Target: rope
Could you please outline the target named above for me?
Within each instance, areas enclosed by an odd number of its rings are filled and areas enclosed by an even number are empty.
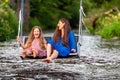
[[[24,18],[23,20],[24,12],[24,0],[21,0],[21,37],[23,32],[22,30],[23,26],[23,22]]]
[[[19,12],[19,18],[18,31],[18,35],[16,36],[22,36],[22,32],[23,22],[23,17],[24,13],[23,15],[24,7],[24,0],[21,0],[21,8]],[[18,52],[21,52],[19,51],[20,47],[18,44],[18,46]]]
[[[82,4],[82,0],[80,1],[80,5],[79,14],[80,12],[79,17],[79,34],[78,38],[79,36],[78,45],[78,54],[80,58],[80,46],[82,46],[82,39],[83,33],[82,35],[83,31],[82,33],[82,27],[84,26],[86,30],[90,33],[83,20],[83,16],[85,16],[86,18],[86,16],[83,10]],[[82,24],[83,24],[83,25],[82,26]]]
[[[82,43],[82,0],[80,1],[80,5],[79,14],[80,12],[79,19],[79,32],[78,37],[79,37],[77,45],[78,47],[78,55],[80,58],[80,47]]]
[[[23,22],[24,8],[24,0],[21,0],[21,8],[19,12],[19,19],[18,32],[18,36],[22,36],[22,32]]]
[[[20,29],[21,25],[21,9],[19,12],[19,20],[18,31],[18,36],[20,36],[21,28]]]

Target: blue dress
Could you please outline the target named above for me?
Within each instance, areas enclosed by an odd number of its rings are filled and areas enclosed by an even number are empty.
[[[55,43],[52,38],[50,41],[49,39],[48,43],[52,45],[53,48],[58,51],[59,55],[59,56],[64,57],[68,56],[70,54],[71,50],[71,49],[75,49],[77,52],[76,40],[75,42],[74,32],[70,31],[68,35],[68,43],[69,47],[64,46],[62,43],[62,37],[58,43]]]

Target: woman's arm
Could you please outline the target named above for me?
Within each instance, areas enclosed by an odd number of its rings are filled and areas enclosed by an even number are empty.
[[[69,36],[69,47],[70,45],[71,52],[77,52],[77,47],[75,39],[74,32],[70,31]]]

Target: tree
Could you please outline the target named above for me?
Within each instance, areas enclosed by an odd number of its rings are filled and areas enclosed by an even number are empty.
[[[17,33],[17,26],[18,22],[14,12],[11,8],[10,10],[10,8],[6,2],[6,0],[5,1],[4,3],[4,1],[0,1],[0,4],[3,6],[0,6],[0,41],[3,41],[8,40],[14,38],[15,38],[15,37]]]
[[[40,26],[43,28],[41,29],[55,28],[56,26],[57,21],[61,18],[63,17],[67,18],[71,21],[73,26],[76,26],[74,25],[78,24],[79,16],[79,1],[77,0],[31,0],[30,3],[31,3],[30,7],[31,9],[30,14],[31,18],[30,21],[30,25],[31,27],[35,25],[35,24]]]
[[[23,28],[23,32],[27,32],[29,29],[29,25],[30,11],[30,0],[24,0],[24,17],[23,15],[24,20],[23,23],[24,21]],[[9,4],[12,9],[15,10],[17,17],[19,17],[19,12],[21,8],[21,0],[10,0]]]

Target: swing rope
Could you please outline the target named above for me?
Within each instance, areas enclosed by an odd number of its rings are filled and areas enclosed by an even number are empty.
[[[18,24],[18,33],[17,36],[22,37],[22,27],[23,27],[23,11],[24,11],[24,0],[21,0],[21,8],[19,12],[19,24]],[[18,50],[19,50],[20,46],[18,45]],[[18,43],[19,44],[19,43]],[[18,52],[19,52],[19,51]]]
[[[23,17],[24,5],[24,0],[21,0],[21,8],[19,12],[19,19],[18,32],[18,36],[22,36],[22,32],[23,22]]]
[[[21,8],[19,12],[19,19],[18,32],[18,36],[22,36],[22,32],[23,22],[23,17],[24,13],[23,15],[24,11],[24,0],[21,0]]]
[[[86,18],[86,16],[83,10],[82,4],[82,0],[80,0],[80,4],[79,13],[79,28],[78,41],[77,45],[78,47],[78,55],[80,58],[80,48],[82,45],[82,41],[83,37],[82,39],[83,35],[82,32],[83,34],[82,30],[82,27],[84,26],[86,30],[90,33],[88,29],[83,20],[83,16],[85,16]],[[82,24],[83,24],[84,25],[82,25]]]
[[[80,47],[82,44],[82,0],[80,2],[79,15],[79,27],[78,40],[77,47],[78,45],[78,55],[80,58]]]

